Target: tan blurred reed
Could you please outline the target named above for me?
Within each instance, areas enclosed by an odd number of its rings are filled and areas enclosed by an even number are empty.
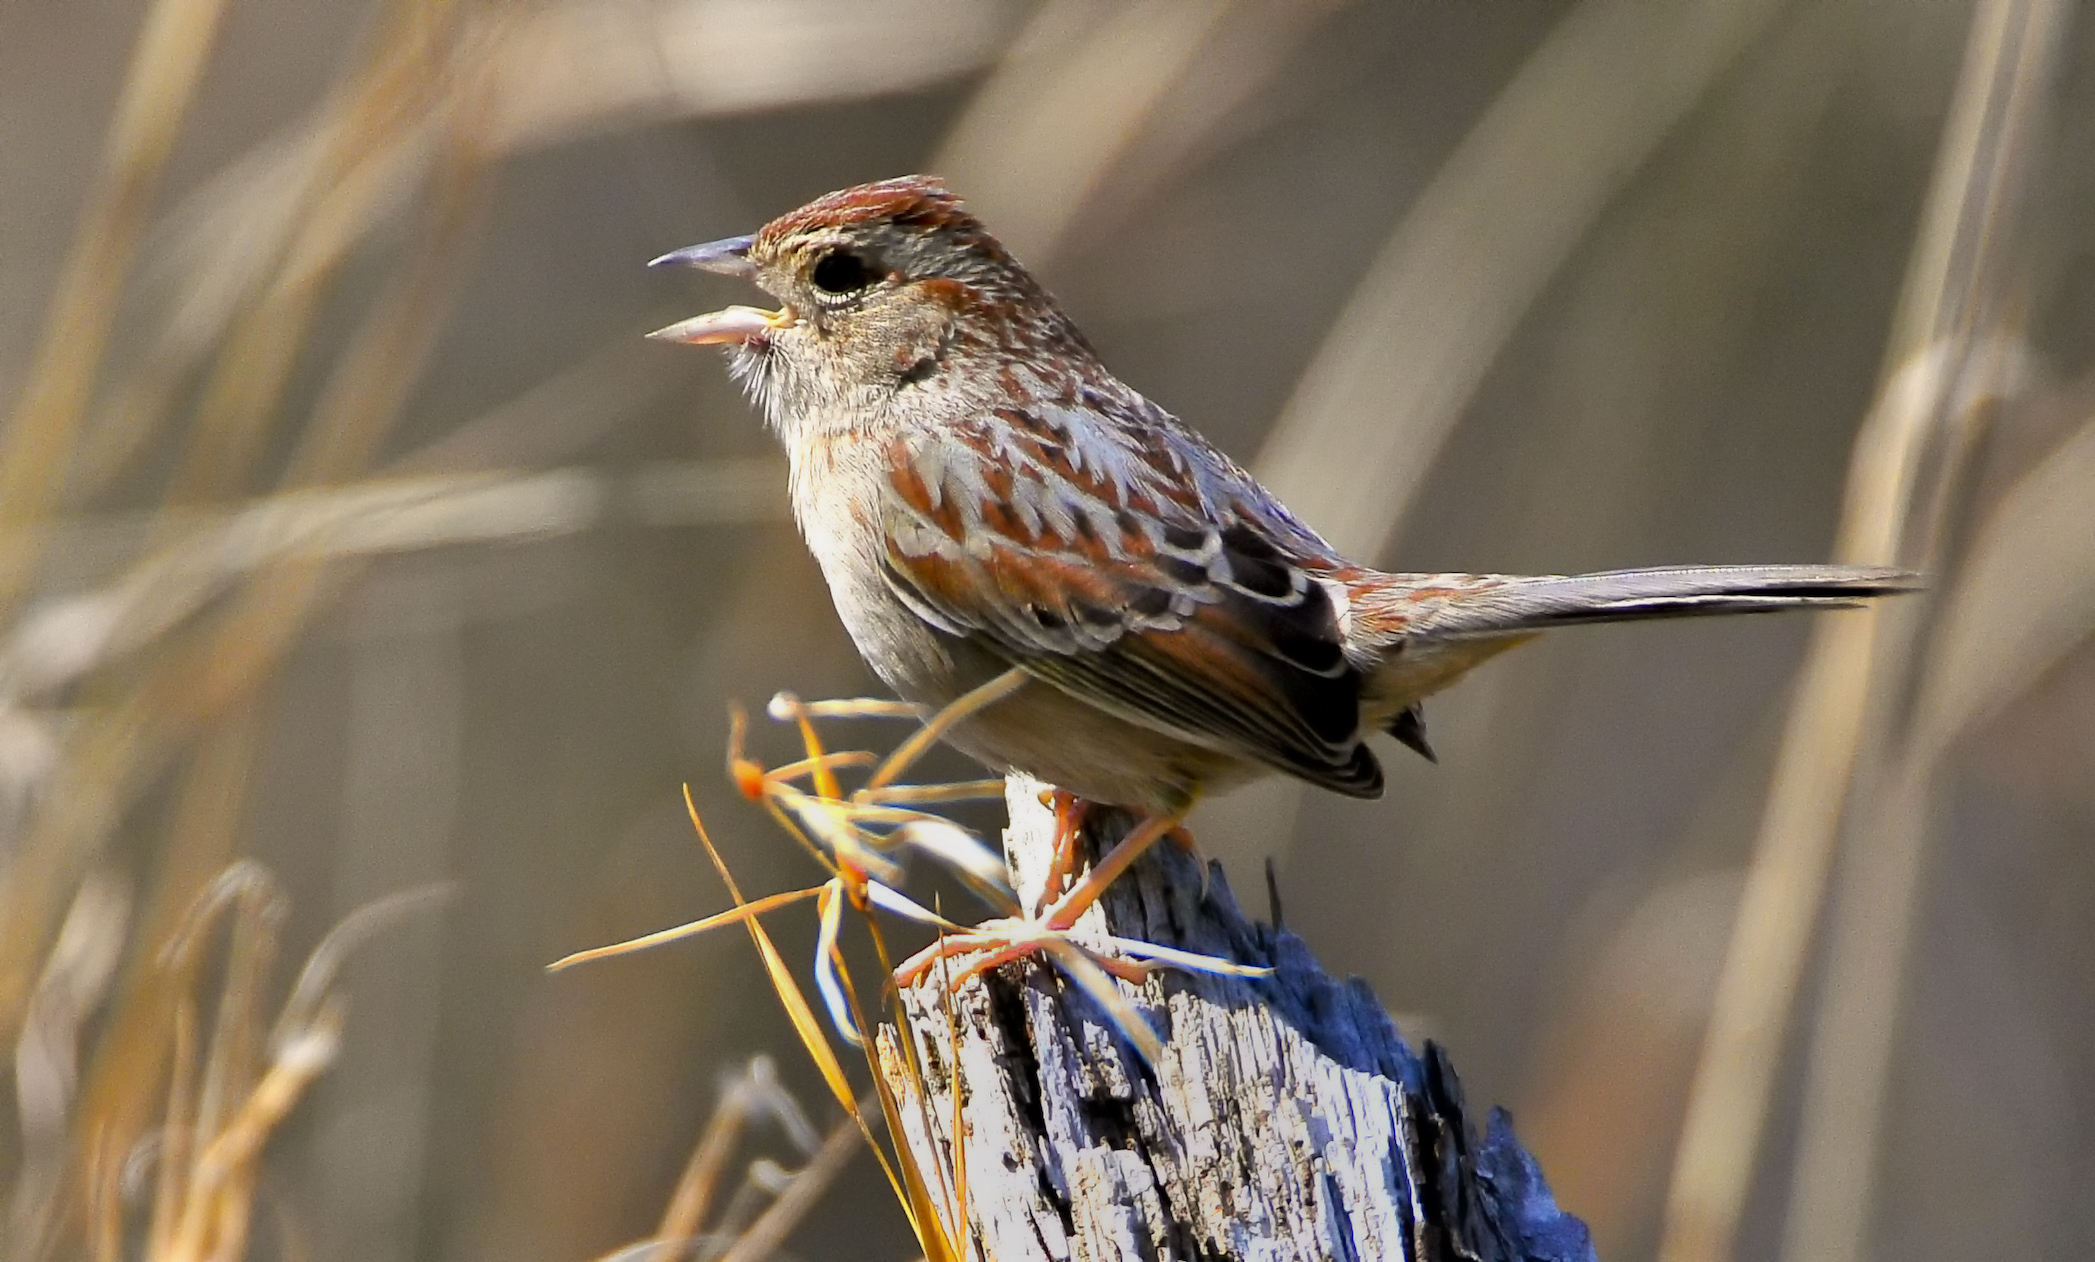
[[[1835,842],[1845,832],[1853,843],[1839,871],[1827,985],[1817,1017],[1784,1256],[1844,1260],[1861,1253],[1883,1103],[1883,1075],[1902,985],[1925,824],[1926,778],[1947,734],[1931,730],[1919,751],[1906,701],[1918,677],[1928,689],[1939,679],[1917,659],[1926,626],[1957,609],[1955,588],[1939,600],[1896,603],[1821,624],[1794,699],[1691,1094],[1669,1193],[1662,1259],[1701,1262],[1731,1257],[1772,1105],[1772,1090],[1804,967],[1835,869]],[[2063,30],[2064,6],[2009,2],[1980,4],[1889,346],[1881,395],[1856,440],[1836,556],[1845,561],[1908,565],[1942,579],[1969,565],[1950,552],[1949,519],[1963,495],[1984,425],[2019,376],[2013,343],[2016,225],[2045,125],[2052,66]]]
[[[26,384],[0,434],[0,718],[42,751],[0,852],[0,1030],[63,1051],[84,1039],[77,1090],[51,1097],[70,1146],[57,1166],[9,1168],[37,1256],[117,1255],[122,1162],[167,1118],[170,1064],[181,1118],[210,1113],[236,1161],[200,1175],[201,1144],[163,1174],[153,1247],[239,1246],[232,1222],[189,1207],[244,1204],[263,1127],[234,1125],[270,1072],[259,971],[270,946],[260,877],[233,899],[244,962],[224,1018],[205,1023],[196,978],[157,972],[151,954],[239,851],[273,684],[287,654],[373,555],[563,536],[605,525],[776,520],[779,467],[767,461],[696,461],[618,473],[567,464],[586,443],[684,380],[608,329],[605,349],[413,452],[393,454],[389,438],[450,311],[501,161],[578,137],[904,91],[979,74],[932,159],[1025,257],[1048,271],[1198,174],[1345,4],[916,0],[384,5],[321,105],[154,216],[160,172],[207,66],[222,6],[210,0],[156,0]],[[1988,0],[1886,363],[1884,392],[1858,443],[1842,555],[1919,560],[1949,577],[1925,607],[1824,623],[1796,697],[1675,1175],[1669,1256],[1722,1257],[1754,1177],[1788,1016],[1830,887],[1829,985],[1817,1004],[1787,1248],[1792,1256],[1850,1256],[1871,1197],[1888,1050],[1922,886],[1932,777],[1948,749],[2084,638],[2091,618],[2090,430],[2078,430],[1982,507],[1968,536],[1949,528],[1967,466],[1922,456],[1963,449],[2031,386],[1998,246],[2028,154],[2058,7]],[[1258,458],[1259,470],[1307,519],[1368,560],[1387,551],[1493,367],[1599,219],[1744,60],[1843,4],[1652,5],[1584,0],[1547,34],[1411,206],[1363,209],[1395,227],[1355,281]],[[722,1107],[646,1251],[717,1227],[736,1114]],[[783,1195],[746,1219],[738,1258],[773,1248],[866,1133],[849,1120],[810,1150]],[[1458,708],[1479,742],[1523,739],[1491,696],[1529,698],[1541,667],[1476,684]],[[150,510],[112,507],[105,492],[135,478],[158,443],[176,453]],[[111,848],[142,835],[152,861],[120,900]],[[1448,771],[1451,797],[1495,801],[1487,771]],[[1442,819],[1456,846],[1486,832],[1481,807]],[[1802,145],[1814,107],[1803,101],[1772,128]],[[755,609],[771,588],[744,577],[725,604]],[[1637,486],[1628,430],[1609,486]],[[1832,845],[1845,816],[1857,862],[1835,869]],[[514,1089],[526,1101],[561,1088],[555,1069]],[[373,291],[344,284],[364,267],[381,277]]]
[[[211,1032],[197,1031],[183,982],[152,960],[194,901],[235,853],[261,725],[257,697],[358,556],[576,531],[613,520],[667,523],[771,518],[772,462],[667,466],[616,479],[594,471],[503,472],[559,457],[663,387],[664,375],[615,352],[555,376],[535,397],[393,463],[416,477],[367,480],[446,321],[486,205],[490,167],[507,152],[594,128],[888,89],[952,74],[992,54],[1009,24],[1004,8],[919,1],[814,6],[762,56],[728,52],[736,33],[764,30],[773,12],[763,5],[443,4],[382,4],[343,76],[312,117],[233,164],[153,226],[159,176],[208,65],[224,5],[160,0],[147,15],[93,191],[50,307],[36,360],[0,431],[0,704],[49,754],[10,796],[27,804],[0,847],[0,1032],[61,1054],[94,1035],[76,1093],[59,1056],[45,1107],[60,1132],[34,1168],[0,1169],[17,1193],[8,1256],[115,1255],[123,1234],[117,1172],[157,1125],[164,1150],[148,1255],[155,1260],[241,1257],[259,1145],[329,1056],[340,1019],[306,987],[271,1059],[257,1060],[258,985],[273,933],[266,878],[236,866],[212,904],[238,907],[232,979]],[[171,766],[182,784],[133,924],[111,906],[97,862],[143,794]],[[98,521],[81,517],[168,430],[180,435],[157,511]],[[344,266],[388,223],[381,282],[346,335],[315,341],[323,306],[341,301]],[[29,607],[40,574],[77,574],[85,544],[130,555],[98,588]],[[99,944],[127,949],[108,1013],[78,927],[93,906]],[[165,303],[139,354],[107,355],[124,304]],[[873,33],[905,31],[918,19],[943,24],[908,57]],[[324,363],[318,395],[306,405],[290,389],[295,370]],[[149,283],[133,286],[130,263],[149,237],[158,244]],[[171,1058],[179,1091],[166,1117],[154,1096]],[[567,59],[579,29],[611,63]],[[264,454],[294,434],[281,474],[264,474]],[[619,57],[655,72],[638,80],[603,73]],[[62,724],[44,707],[78,693]]]

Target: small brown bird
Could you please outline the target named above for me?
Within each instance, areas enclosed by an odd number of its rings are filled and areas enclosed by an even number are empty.
[[[781,301],[776,311],[734,306],[661,329],[655,338],[730,347],[732,367],[789,453],[793,510],[851,637],[870,667],[903,697],[937,707],[968,699],[949,741],[999,771],[1025,771],[1091,802],[1135,809],[1149,819],[1085,885],[1092,896],[1144,846],[1171,829],[1201,794],[1277,770],[1356,798],[1380,795],[1384,777],[1367,738],[1383,731],[1430,758],[1418,704],[1484,660],[1552,627],[1606,621],[1842,606],[1909,588],[1912,576],[1885,569],[1825,565],[1699,566],[1541,577],[1381,573],[1342,558],[1224,453],[1114,376],[1048,293],[935,178],[908,177],[832,192],[746,236],[690,247],[656,259],[748,279]]]

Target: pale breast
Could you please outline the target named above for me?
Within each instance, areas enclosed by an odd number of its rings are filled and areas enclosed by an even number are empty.
[[[796,519],[807,546],[823,572],[839,617],[862,658],[889,686],[908,699],[934,705],[945,703],[996,672],[993,664],[956,661],[954,646],[926,625],[903,603],[883,576],[885,544],[879,524],[879,497],[885,493],[885,477],[874,462],[878,453],[871,444],[839,438],[793,444],[789,449],[792,502]]]

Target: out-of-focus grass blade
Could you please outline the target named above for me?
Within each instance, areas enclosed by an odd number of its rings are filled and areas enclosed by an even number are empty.
[[[995,55],[1009,35],[1018,11],[1015,5],[974,0],[658,0],[643,4],[586,0],[549,7],[520,29],[502,52],[501,112],[494,134],[505,148],[548,144],[604,128],[667,118],[730,114],[907,91],[966,73]]]
[[[41,544],[41,531],[65,487],[73,439],[86,415],[144,216],[215,41],[225,0],[158,0],[149,9],[105,146],[99,185],[88,206],[54,295],[38,352],[20,397],[0,428],[0,612],[11,611],[24,588]]]
[[[188,1186],[189,1157],[196,1141],[193,1094],[196,1064],[196,1017],[193,999],[185,989],[176,1000],[171,1025],[171,1068],[161,1145],[157,1160],[154,1198],[147,1233],[147,1258],[168,1258]]]
[[[258,569],[286,561],[341,559],[471,544],[557,537],[628,519],[619,510],[626,505],[651,524],[770,519],[781,511],[768,493],[778,461],[665,462],[622,477],[580,467],[513,474],[494,472],[385,478],[267,496],[224,511],[160,515],[183,526],[180,536],[95,590],[50,601],[30,610],[0,642],[0,682],[20,696],[56,689],[151,644],[203,611],[212,600]],[[119,546],[145,532],[146,521],[112,520],[96,530],[112,537],[102,544],[83,538],[85,546]],[[692,491],[734,485],[736,495],[671,499],[669,482],[685,482]],[[763,490],[766,504],[755,505],[751,489]]]
[[[717,1262],[761,1262],[776,1252],[788,1234],[820,1200],[865,1139],[861,1130],[848,1120],[833,1128],[812,1157],[796,1172],[787,1188],[720,1258]]]
[[[898,1201],[907,1208],[910,1203],[895,1170],[870,1130],[839,1060],[821,1030],[820,1023],[760,920],[751,916],[743,921],[761,956],[772,985],[796,1033],[836,1100],[857,1122],[869,1147],[875,1152]],[[712,842],[687,785],[683,788],[687,813],[708,856],[738,907],[745,901],[732,874]]]
[[[1814,928],[1826,898],[1833,845],[1844,817],[1859,816],[1831,927],[1827,971],[1806,1077],[1808,1106],[1792,1185],[1785,1255],[1816,1261],[1854,1257],[1859,1250],[1873,1175],[1883,1049],[1896,1012],[1898,975],[1916,902],[1926,777],[1899,767],[1893,690],[1908,686],[1927,604],[1873,608],[1821,622],[1789,717],[1696,1073],[1668,1194],[1660,1256],[1666,1262],[1703,1262],[1731,1256],[1768,1115],[1775,1072]],[[1967,395],[1971,380],[1995,372],[2017,210],[2030,171],[2066,7],[2046,0],[1985,0],[1977,8],[1890,338],[1880,396],[1855,439],[1837,549],[1842,560],[1896,562],[1936,570],[1944,526],[1984,414]],[[1851,801],[1858,764],[1879,792]]]
[[[208,1195],[253,1163],[267,1137],[287,1115],[313,1079],[331,1063],[339,1045],[343,1017],[338,1000],[324,1001],[311,1015],[311,1020],[284,1040],[266,1071],[201,1157],[195,1193]]]
[[[1802,1128],[1793,1175],[1784,1258],[1849,1260],[1864,1257],[1906,976],[1917,936],[1938,769],[1957,737],[2023,692],[2095,629],[2095,423],[2090,423],[2009,488],[1982,527],[1943,606],[1902,748],[1871,785],[1868,811],[1857,823],[1830,924],[1826,976],[1807,1066]]]
[[[1506,340],[1600,210],[1703,93],[1784,7],[1778,0],[1659,4],[1635,0],[1585,0],[1551,32],[1439,171],[1373,261],[1301,378],[1255,463],[1258,473],[1277,495],[1346,554],[1370,563],[1383,551],[1445,440]]]
[[[0,645],[0,676],[18,695],[56,688],[156,640],[195,614],[233,583],[261,567],[286,560],[350,556],[576,529],[595,516],[599,490],[573,475],[559,472],[513,480],[487,475],[406,479],[271,496],[229,515],[198,518],[184,539],[155,553],[100,590],[44,604],[23,618]]]
[[[995,56],[1015,22],[1015,5],[962,0],[572,0],[523,15],[510,11],[454,43],[479,65],[455,70],[485,72],[495,83],[486,141],[503,153],[558,143],[581,134],[662,119],[723,114],[905,91],[965,73]],[[163,261],[160,287],[178,296],[179,308],[140,356],[144,377],[166,390],[247,310],[292,236],[302,233],[304,268],[323,267],[406,206],[438,151],[437,128],[420,121],[378,129],[353,126],[354,97],[331,102],[310,119],[269,140],[188,198],[153,241],[151,253]],[[325,215],[300,216],[312,203],[301,197],[347,135],[354,160],[326,196]],[[121,452],[96,461],[109,466]]]
[[[724,1082],[721,1096],[653,1236],[601,1256],[597,1262],[676,1262],[698,1248],[702,1257],[714,1257],[731,1221],[739,1221],[733,1204],[713,1230],[705,1230],[726,1163],[752,1117],[769,1115],[812,1165],[789,1175],[795,1186],[813,1170],[813,1185],[805,1188],[802,1202],[776,1220],[767,1214],[738,1237],[745,1242],[758,1231],[770,1231],[797,1220],[833,1175],[836,1168],[819,1164],[825,1143],[800,1108],[797,1100],[777,1081],[775,1065],[769,1056],[760,1054]],[[839,1129],[857,1139],[854,1125],[847,1117]]]
[[[1924,756],[1935,756],[1958,735],[2017,697],[2095,628],[2095,421],[2077,431],[2005,492],[1976,536],[1963,561],[1961,579],[1945,600],[1934,653],[1914,719],[1914,745]]]
[[[637,1262],[672,1262],[684,1253],[684,1244],[696,1236],[704,1223],[733,1145],[743,1130],[748,1114],[748,1074],[735,1077],[716,1109],[683,1172],[652,1241],[620,1251],[611,1257],[631,1257]]]
[[[1766,1120],[1774,1074],[1825,886],[1851,776],[1863,746],[1885,615],[1872,608],[1824,619],[1812,629],[1812,646],[1797,681],[1698,1062],[1668,1189],[1662,1262],[1720,1262],[1729,1257]],[[1889,562],[1897,558],[1922,452],[1926,449],[1944,380],[1946,347],[1929,347],[1891,373],[1856,440],[1843,512],[1844,560]]]
[[[79,1132],[97,1136],[96,1167],[89,1176],[107,1240],[107,1224],[123,1219],[123,1166],[143,1132],[160,1127],[167,1145],[182,1143],[189,1130],[187,1097],[195,1045],[190,979],[196,961],[192,953],[187,963],[162,956],[162,966],[131,969],[105,1021],[81,1096]],[[159,872],[133,937],[144,951],[172,941],[187,922],[199,891],[214,888],[214,875],[226,869],[259,735],[256,708],[249,704],[216,726],[187,768]],[[151,1230],[159,1231],[145,1256],[164,1257],[164,1233],[172,1228],[171,1168],[184,1162],[178,1153],[159,1162]]]
[[[261,966],[275,947],[274,881],[254,864],[236,864],[197,900],[184,934],[172,943],[168,963],[183,974],[173,1024],[174,1072],[157,1160],[159,1183],[147,1235],[151,1262],[207,1262],[244,1257],[260,1175],[259,1159],[266,1143],[319,1075],[333,1062],[341,1041],[346,1001],[331,985],[345,952],[389,920],[433,901],[431,889],[412,890],[367,904],[339,923],[307,959],[299,981],[278,1017],[259,1074],[245,1063],[259,1045],[255,998]],[[192,1064],[194,1001],[188,989],[201,940],[212,923],[230,909],[233,917],[229,960],[220,989],[217,1026],[201,1067]],[[200,1067],[202,1082],[191,1103],[191,1084]]]
[[[124,951],[130,907],[129,884],[108,870],[96,870],[82,883],[66,915],[36,984],[13,1059],[15,1118],[20,1134],[13,1171],[13,1212],[0,1228],[0,1253],[29,1255],[31,1240],[49,1234],[48,1215],[60,1191],[69,1155],[69,1132],[79,1133],[76,1093],[83,1028],[94,1017]]]
[[[1304,0],[1270,3],[1259,0],[1155,0],[1134,4],[1103,4],[1093,0],[1051,0],[1040,6],[951,129],[929,168],[948,177],[1014,252],[1037,268],[1057,254],[1080,217],[1095,211],[1124,212],[1182,173],[1286,63],[1289,55],[1339,4]]]
[[[77,1074],[76,1057],[81,1027],[96,1010],[119,962],[125,940],[131,900],[127,883],[113,872],[93,871],[74,897],[40,975],[14,1060],[17,1112],[26,1148],[61,1145]]]
[[[247,246],[269,262],[265,283],[239,306],[205,383],[166,495],[173,505],[210,502],[245,490],[278,414],[281,397],[321,305],[362,229],[374,219],[373,157],[382,164],[392,138],[406,133],[427,137],[435,195],[450,201],[460,171],[455,132],[460,116],[471,111],[478,77],[451,45],[464,17],[456,0],[409,5],[396,0],[379,11],[381,37],[373,42],[370,58],[327,103],[322,143],[285,196],[282,253],[254,239]],[[151,414],[121,418],[143,434]],[[411,292],[419,282],[412,277],[395,288]],[[423,305],[409,301],[403,315]]]
[[[275,882],[255,864],[234,897],[225,904],[230,916],[230,943],[227,949],[214,1028],[204,1052],[204,1075],[198,1094],[196,1126],[200,1135],[214,1135],[222,1130],[238,1101],[246,1097],[253,1083],[262,988],[274,959],[278,931],[288,907]]]
[[[1349,556],[1370,564],[1387,551],[1442,449],[1504,345],[1601,211],[1702,96],[1786,7],[1783,0],[1744,0],[1722,4],[1584,0],[1553,28],[1408,209],[1374,258],[1309,361],[1254,460],[1253,469],[1283,502]],[[1302,785],[1278,779],[1245,789],[1238,808],[1272,823],[1284,854],[1302,796]]]
[[[231,604],[204,642],[162,656],[139,685],[69,733],[63,792],[54,792],[23,832],[8,883],[0,886],[0,918],[12,931],[0,938],[0,1029],[11,1033],[59,889],[81,870],[146,775],[159,767],[202,720],[237,702],[266,680],[328,591],[325,566],[297,561],[274,567]],[[421,220],[378,297],[336,361],[289,462],[286,483],[306,487],[354,477],[396,420],[410,385],[433,349],[451,294],[463,271],[487,186],[486,153],[474,140],[470,90],[461,85],[462,102],[449,119]]]
[[[1009,248],[1036,266],[1052,254],[1075,217],[1162,98],[1192,70],[1203,47],[1234,6],[1233,0],[1142,0],[1118,6],[1049,0],[953,129],[933,163],[933,170],[950,177]]]

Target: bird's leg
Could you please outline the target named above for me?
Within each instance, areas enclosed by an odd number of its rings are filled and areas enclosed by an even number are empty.
[[[1054,902],[1046,912],[1046,925],[1053,930],[1067,930],[1129,866],[1159,840],[1179,830],[1185,812],[1176,813],[1151,815],[1145,818],[1093,867],[1083,880]]]
[[[1049,905],[1060,895],[1075,873],[1081,853],[1082,832],[1092,811],[1092,805],[1084,799],[1061,789],[1050,789],[1042,795],[1044,804],[1051,808],[1054,818],[1050,862],[1041,889],[1040,906]]]
[[[1024,685],[1028,678],[1023,669],[1014,667],[971,690],[944,707],[925,721],[922,727],[887,758],[859,792],[863,795],[877,793],[910,768],[938,740],[960,722],[1010,695]]]

